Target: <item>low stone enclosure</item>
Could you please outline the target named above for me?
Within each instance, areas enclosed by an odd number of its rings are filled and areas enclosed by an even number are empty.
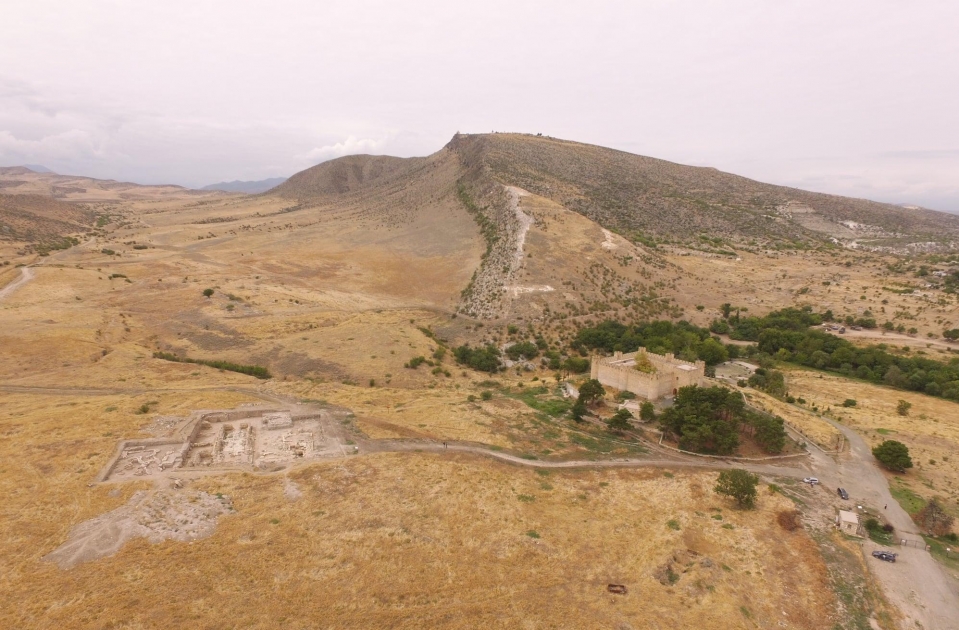
[[[602,384],[624,391],[629,391],[640,397],[653,401],[676,393],[679,388],[692,385],[705,386],[705,364],[702,360],[694,363],[676,359],[672,353],[661,355],[648,352],[643,347],[636,352],[626,354],[617,351],[612,357],[594,357],[591,361],[591,378],[597,380]]]
[[[349,412],[301,405],[279,408],[252,405],[242,408],[227,410],[202,410],[182,419],[168,437],[122,440],[115,454],[97,478],[98,482],[133,479],[191,471],[210,471],[219,469],[270,470],[299,459],[319,459],[346,455],[345,439],[340,428],[340,422]]]

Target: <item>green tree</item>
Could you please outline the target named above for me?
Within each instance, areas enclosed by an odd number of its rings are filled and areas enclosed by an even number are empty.
[[[524,342],[516,343],[508,347],[505,351],[508,357],[513,361],[517,361],[521,358],[531,359],[539,355],[539,348],[533,343],[525,340]]]
[[[897,472],[905,472],[906,468],[911,468],[913,464],[910,457],[908,447],[899,441],[893,440],[885,440],[879,445],[872,449],[873,456],[887,469]]]
[[[646,422],[653,421],[656,419],[655,407],[651,401],[646,401],[641,404],[640,410],[640,419]]]
[[[729,319],[732,307],[730,303],[723,303],[720,308],[724,319]]]
[[[590,369],[590,362],[588,359],[580,357],[568,357],[563,363],[563,368],[568,371],[574,373],[584,373]]]
[[[468,344],[453,349],[453,353],[455,358],[458,363],[466,365],[475,370],[493,373],[497,371],[501,365],[499,357],[500,355],[499,349],[492,345],[488,345],[483,348],[472,348]]]
[[[203,291],[203,295],[208,298],[210,298],[214,293],[214,289],[210,288],[208,288]]]
[[[605,396],[605,390],[600,382],[595,379],[588,379],[579,389],[579,394],[578,401],[581,401],[584,405],[588,405]]]
[[[754,429],[753,437],[758,445],[766,452],[772,454],[776,454],[781,453],[786,443],[786,434],[783,420],[778,417],[770,417],[760,414],[751,413],[747,415],[747,421]]]
[[[717,334],[728,334],[730,331],[730,327],[727,321],[720,319],[714,319],[710,324],[709,328],[710,332]]]
[[[912,406],[910,402],[900,399],[897,404],[897,413],[902,416],[908,416],[910,410]]]
[[[708,338],[701,343],[698,350],[698,358],[702,360],[708,365],[712,366],[729,360],[729,353],[724,345],[712,338]]]
[[[617,431],[627,430],[631,428],[630,422],[633,418],[632,414],[625,408],[621,408],[607,421],[607,425],[610,430]]]
[[[959,339],[959,327],[954,329],[944,330],[942,334],[943,337],[950,340],[954,340]]]
[[[741,469],[731,469],[720,472],[714,491],[718,494],[724,495],[734,499],[739,507],[743,509],[754,509],[755,501],[757,494],[756,488],[759,481],[758,476]]]
[[[582,422],[584,417],[587,413],[587,409],[585,404],[578,398],[572,407],[571,411],[573,419],[577,422]]]

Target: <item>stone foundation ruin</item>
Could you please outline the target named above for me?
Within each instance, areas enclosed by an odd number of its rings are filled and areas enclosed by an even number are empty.
[[[178,423],[170,436],[147,439],[124,440],[120,444],[115,455],[98,477],[98,481],[133,479],[178,472],[236,469],[258,470],[275,468],[296,460],[344,456],[344,441],[338,429],[338,422],[347,412],[299,406],[286,409],[252,407],[229,410],[212,410],[196,411]]]

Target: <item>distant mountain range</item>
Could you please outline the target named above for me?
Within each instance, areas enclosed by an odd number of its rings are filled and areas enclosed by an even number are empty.
[[[267,191],[285,182],[288,179],[284,177],[279,177],[253,181],[243,181],[237,180],[229,182],[222,182],[205,186],[200,190],[211,190],[251,194],[255,194]]]
[[[55,172],[42,165],[28,164],[22,165],[27,168],[36,173],[53,173]]]

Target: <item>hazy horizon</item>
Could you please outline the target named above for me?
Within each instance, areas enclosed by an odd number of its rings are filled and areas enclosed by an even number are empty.
[[[685,164],[707,166],[765,182],[829,193],[959,212],[959,124],[959,43],[952,33],[959,7],[943,1],[914,5],[856,0],[840,5],[736,0],[726,3],[644,1],[556,6],[542,2],[493,2],[466,8],[433,1],[399,5],[380,1],[312,3],[283,0],[266,8],[252,2],[165,3],[162,7],[123,4],[102,0],[79,5],[42,1],[8,7],[0,32],[0,165],[40,164],[57,172],[149,184],[177,184],[195,188],[219,182],[285,177],[327,159],[355,153],[426,155],[440,148],[454,133],[514,130],[600,145]]]

